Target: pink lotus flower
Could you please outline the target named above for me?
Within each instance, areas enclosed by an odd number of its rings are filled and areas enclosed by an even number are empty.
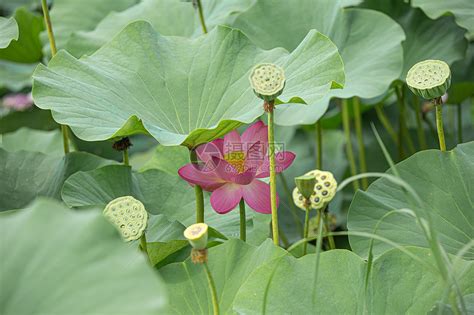
[[[200,185],[204,190],[212,192],[210,200],[213,208],[216,212],[223,214],[228,212],[235,208],[242,198],[253,209],[258,212],[267,214],[271,213],[270,196],[270,185],[258,179],[269,177],[269,160],[267,155],[268,143],[268,134],[266,125],[261,120],[250,127],[240,136],[236,130],[225,135],[224,139],[218,139],[198,147],[195,151],[202,163],[185,165],[178,172],[182,178],[192,184]],[[277,174],[290,166],[295,157],[295,153],[282,151],[275,154]]]
[[[29,108],[33,105],[33,101],[31,93],[23,94],[25,93],[19,93],[17,94],[9,94],[3,97],[2,102],[3,106],[6,108],[12,109],[18,111],[22,111]]]

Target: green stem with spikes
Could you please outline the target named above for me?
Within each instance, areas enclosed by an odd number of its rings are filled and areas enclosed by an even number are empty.
[[[205,22],[201,0],[195,0],[195,3],[197,7],[200,21],[202,29],[204,34],[208,33],[207,28]]]
[[[361,173],[366,173],[367,171],[365,148],[363,139],[362,124],[361,109],[361,105],[358,97],[354,97],[353,99],[354,121],[357,138],[358,145],[359,161],[359,168]],[[361,178],[362,189],[366,190],[368,187],[368,181],[367,177]]]
[[[239,203],[240,217],[240,239],[245,242],[246,240],[246,210],[245,203],[244,199],[241,199]]]
[[[446,151],[446,147],[445,140],[443,123],[442,110],[442,102],[441,97],[439,97],[434,100],[435,104],[436,112],[436,123],[437,129],[440,148],[441,151]]]
[[[204,199],[203,192],[202,188],[198,185],[193,186],[195,190],[196,206],[196,223],[204,223]],[[192,164],[197,164],[198,160],[196,152],[194,149],[190,149],[190,159]]]
[[[346,140],[346,152],[349,163],[351,176],[355,176],[357,174],[357,170],[354,156],[351,137],[351,133],[348,103],[346,99],[343,99],[341,107],[343,127]],[[354,180],[353,183],[354,190],[357,191],[360,187],[358,180]]]
[[[51,54],[53,57],[56,55],[57,51],[55,39],[48,7],[47,2],[46,0],[41,0],[42,9],[48,37],[50,45],[51,50]],[[61,125],[62,136],[63,140],[63,145],[64,153],[66,154],[70,152],[69,143],[68,131],[68,127],[65,125]]]
[[[207,263],[206,261],[203,265],[207,277],[209,288],[211,293],[211,297],[213,308],[213,314],[215,315],[219,315],[219,305],[217,296],[217,292],[214,280],[211,273]]]
[[[274,101],[267,101],[264,105],[268,115],[268,139],[269,147],[268,152],[270,164],[270,194],[271,200],[272,222],[272,231],[273,241],[275,245],[279,246],[279,238],[278,215],[277,202],[276,179],[276,169],[275,154],[274,131]]]

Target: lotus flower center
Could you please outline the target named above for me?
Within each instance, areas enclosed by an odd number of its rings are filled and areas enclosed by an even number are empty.
[[[235,170],[239,173],[243,173],[245,170],[245,155],[243,151],[233,151],[224,155],[224,159],[231,165],[233,166]]]

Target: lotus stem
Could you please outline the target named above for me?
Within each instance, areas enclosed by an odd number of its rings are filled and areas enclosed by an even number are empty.
[[[48,37],[50,45],[51,53],[52,56],[55,56],[57,52],[57,49],[53,30],[48,6],[46,0],[41,0],[42,9]],[[64,153],[66,154],[70,152],[69,144],[68,131],[68,127],[65,125],[61,125],[62,136],[63,140],[63,145]]]
[[[146,236],[144,231],[142,235],[140,238],[140,246],[141,250],[145,253],[148,261],[150,262],[150,259],[148,254],[147,245],[147,241]]]
[[[129,163],[129,154],[128,149],[127,147],[124,151],[123,149],[123,164],[127,166],[131,165]]]
[[[427,148],[426,137],[423,126],[422,121],[422,115],[421,108],[418,96],[415,94],[413,94],[413,106],[415,110],[416,116],[417,132],[419,145],[422,150],[424,150]]]
[[[202,188],[198,185],[194,185],[195,192],[196,206],[196,223],[204,223],[204,199],[203,192]],[[190,149],[190,157],[191,163],[196,164],[198,163],[198,158],[195,150],[194,149]]]
[[[205,22],[201,0],[194,0],[194,3],[198,10],[199,17],[202,29],[204,34],[208,33],[207,28]]]
[[[313,288],[313,291],[311,295],[313,298],[313,305],[314,305],[316,294],[315,290],[317,286],[317,282],[319,270],[320,254],[322,247],[323,228],[323,224],[322,215],[323,217],[322,209],[319,209],[318,212],[317,220],[318,232],[318,236],[316,244],[316,255],[315,272],[315,276]]]
[[[406,112],[405,95],[403,85],[399,85],[395,87],[395,91],[397,96],[397,100],[399,111],[399,144],[400,142],[399,149],[399,158],[402,159],[406,156],[404,149],[404,139],[406,142],[406,144],[410,153],[411,154],[415,153],[415,148],[410,136],[407,125],[406,120]]]
[[[457,104],[457,137],[458,143],[462,143],[463,139],[462,120],[462,109],[461,104]]]
[[[240,213],[240,239],[245,242],[246,240],[246,212],[245,203],[244,199],[241,199],[239,203]]]
[[[268,138],[269,148],[268,152],[270,164],[270,186],[271,200],[272,222],[272,231],[273,241],[275,245],[279,246],[279,236],[278,217],[277,200],[276,193],[277,195],[276,187],[275,154],[274,131],[274,101],[265,101],[264,106],[265,110],[268,114]]]
[[[397,145],[397,149],[399,146],[398,137],[396,132],[389,120],[383,109],[383,105],[384,104],[380,103],[376,105],[375,104],[375,108],[377,116],[379,120],[396,145]]]
[[[309,226],[310,214],[310,210],[311,210],[309,206],[307,206],[306,209],[304,228],[304,234],[303,236],[305,240],[308,238],[309,232]],[[303,255],[306,255],[307,253],[307,242],[306,240],[303,244]]]
[[[214,280],[208,266],[207,262],[205,262],[202,264],[205,270],[207,277],[209,288],[211,293],[211,297],[213,306],[213,314],[215,315],[219,315],[219,305],[217,295],[217,293]]]
[[[354,121],[357,138],[358,145],[359,161],[359,168],[361,173],[367,173],[366,159],[365,148],[363,139],[362,124],[361,111],[361,107],[360,102],[358,97],[354,97],[353,99]],[[368,187],[368,181],[367,177],[361,178],[362,189],[366,190]]]
[[[348,103],[346,99],[343,99],[341,108],[342,114],[342,119],[344,132],[346,140],[346,152],[349,163],[350,168],[351,176],[355,176],[357,173],[356,165],[352,146],[351,135],[351,131],[350,124]],[[360,187],[358,180],[354,180],[353,183],[354,190],[357,191]]]
[[[439,141],[440,149],[442,152],[446,151],[446,147],[445,140],[443,124],[442,111],[442,102],[441,97],[439,97],[434,100],[436,111],[436,123]]]
[[[282,183],[286,196],[287,196],[290,209],[295,224],[301,236],[305,235],[304,234],[303,227],[299,218],[298,213],[293,201],[292,195],[287,182],[283,174],[282,173],[278,173],[278,177],[279,177]]]
[[[322,170],[323,166],[323,152],[322,147],[323,149],[322,134],[322,127],[321,122],[319,119],[316,123],[316,135],[317,153],[316,168],[320,170]]]
[[[336,249],[335,241],[330,229],[329,218],[328,213],[326,208],[325,213],[326,211],[326,215],[324,215],[324,221],[325,229],[327,234],[328,244],[329,242],[329,247],[332,251],[332,249]]]

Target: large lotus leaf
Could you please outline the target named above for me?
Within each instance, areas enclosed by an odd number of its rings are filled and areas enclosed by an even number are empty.
[[[357,314],[426,314],[437,300],[442,299],[446,287],[439,274],[433,272],[424,265],[398,250],[391,250],[374,261],[368,288],[368,294],[364,299],[364,282],[367,263],[354,253],[344,250],[332,250],[321,254],[317,282],[315,278],[316,258],[314,253],[297,259],[288,255],[272,261],[255,270],[241,287],[234,301],[234,311],[246,314]],[[474,274],[474,266],[472,262],[462,261],[453,272],[459,279],[459,284],[462,294],[474,292],[474,286],[470,280]],[[419,248],[408,248],[410,252],[423,262],[434,267],[433,255],[428,250]],[[468,272],[461,278],[460,274],[464,271]],[[291,304],[287,301],[298,301]]]
[[[2,266],[0,273],[2,293],[0,297],[0,308],[4,315],[35,314],[158,314],[166,305],[167,300],[164,284],[156,273],[147,263],[142,253],[124,244],[114,227],[96,210],[74,211],[57,202],[50,200],[38,200],[26,209],[2,213],[0,218]]]
[[[2,111],[0,108],[0,134],[3,134],[13,132],[18,129],[24,127],[35,129],[46,130],[50,130],[58,128],[58,125],[53,119],[50,111],[41,110],[37,107],[33,107],[24,111]]]
[[[19,31],[18,26],[16,21],[13,17],[9,18],[1,17],[0,15],[0,49],[7,48],[12,40],[17,40],[19,35]]]
[[[392,210],[403,209],[412,209],[421,217],[426,218],[425,212],[429,212],[440,242],[449,253],[455,254],[474,238],[474,230],[473,226],[474,218],[473,195],[474,187],[474,141],[459,145],[452,151],[443,153],[437,150],[430,150],[419,152],[395,166],[401,178],[413,188],[421,199],[422,205],[417,205],[401,187],[384,178],[376,180],[366,191],[358,191],[355,195],[349,210],[348,221],[348,230],[353,231],[361,231],[373,233],[375,227],[384,215]],[[428,246],[423,233],[413,217],[401,214],[393,214],[386,217],[381,222],[376,233],[401,245]],[[350,241],[352,249],[361,256],[366,257],[369,246],[369,240],[350,235]],[[390,245],[375,241],[374,246],[374,254],[378,255],[389,249]],[[465,257],[474,260],[474,249],[470,248]]]
[[[405,37],[403,31],[399,25],[382,13],[363,9],[343,9],[344,2],[331,0],[300,0],[296,6],[293,1],[281,0],[260,0],[237,18],[234,25],[242,30],[253,41],[264,48],[283,47],[290,51],[296,48],[298,44],[310,29],[316,29],[329,37],[337,46],[343,58],[346,76],[345,89],[331,91],[327,97],[317,102],[305,102],[310,106],[281,106],[276,113],[276,122],[281,125],[311,124],[318,120],[326,111],[331,97],[348,98],[354,96],[369,98],[377,96],[386,91],[391,83],[399,77],[403,62],[403,53],[401,43]]]
[[[465,30],[457,26],[454,22],[453,18],[446,16],[434,21],[430,19],[419,9],[414,10],[406,3],[402,1],[382,0],[365,0],[364,6],[384,12],[394,18],[403,28],[407,37],[403,45],[404,57],[403,70],[399,78],[404,81],[408,70],[417,62],[428,59],[439,59],[451,64],[455,61],[464,58],[467,46],[467,42],[464,36]]]
[[[31,76],[37,64],[42,59],[41,43],[39,37],[40,32],[44,30],[43,20],[41,16],[30,12],[23,8],[21,8],[15,11],[14,18],[18,27],[18,40],[11,41],[7,47],[0,49],[0,88],[5,87],[12,90],[21,90],[23,87],[31,85]]]
[[[60,192],[64,182],[70,175],[80,170],[90,170],[110,163],[112,162],[90,154],[79,152],[74,152],[64,156],[47,155],[39,152],[30,152],[24,151],[12,152],[8,152],[0,148],[0,211],[22,208],[38,196],[45,196],[60,199]]]
[[[448,92],[448,104],[460,104],[469,97],[474,96],[474,71],[471,70],[474,68],[474,42],[471,42],[468,47],[465,58],[456,62],[451,66],[452,78],[452,84]]]
[[[80,31],[89,31],[94,29],[100,21],[112,11],[121,11],[135,4],[137,0],[83,0],[79,1],[75,0],[54,0],[50,14],[57,47],[59,49],[66,48],[66,44],[71,35],[75,32]],[[44,51],[50,53],[50,48],[47,33],[45,32],[41,35],[44,46]]]
[[[28,64],[12,62],[8,61],[0,60],[0,88],[4,87],[10,90],[15,91],[19,91],[25,87],[31,86],[32,81],[31,77],[37,65],[37,63]]]
[[[0,49],[0,60],[5,60],[22,63],[31,63],[38,62],[42,59],[41,44],[39,34],[44,28],[42,16],[32,13],[23,8],[21,8],[15,11],[14,17],[18,25],[19,36],[17,41],[13,41],[6,48]]]
[[[171,255],[188,246],[189,242],[185,239],[183,233],[186,227],[176,221],[170,221],[163,215],[152,215],[149,219],[146,231],[147,247],[147,252],[149,256],[151,264],[154,266],[158,264]]]
[[[23,150],[27,151],[40,152],[45,154],[59,156],[64,155],[62,139],[62,134],[58,129],[50,131],[35,130],[27,128],[19,128],[17,131],[3,135],[0,134],[0,147],[10,152],[14,152]]]
[[[223,314],[232,314],[232,307],[236,294],[241,286],[258,267],[284,255],[286,251],[274,246],[269,239],[258,247],[251,246],[239,240],[229,240],[222,245],[209,249],[208,266],[215,282],[220,311]],[[193,264],[189,259],[184,262],[169,265],[159,270],[160,274],[166,283],[170,299],[170,306],[165,314],[212,314],[212,303],[204,266],[197,264]]]
[[[94,30],[90,31],[77,32],[72,36],[67,45],[67,49],[75,56],[90,55],[107,42],[115,35],[130,23],[139,20],[143,20],[149,22],[157,32],[163,35],[170,35],[190,37],[196,37],[203,33],[197,12],[193,7],[191,2],[185,2],[177,0],[145,0],[122,12],[109,14],[106,18],[101,21]],[[233,17],[239,12],[249,7],[253,0],[202,0],[203,14],[208,32],[217,25],[231,22]]]
[[[152,169],[139,173],[132,172],[130,167],[117,165],[113,166],[106,166],[92,171],[80,172],[72,176],[65,182],[62,194],[63,199],[69,206],[78,207],[98,206],[103,207],[113,199],[126,195],[130,195],[142,201],[148,211],[153,214],[163,214],[170,220],[176,220],[186,226],[195,223],[195,198],[194,189],[176,174],[172,174],[156,169]],[[212,210],[208,201],[206,199],[205,208],[205,222],[228,237],[239,237],[239,211],[233,211],[224,215],[218,214]],[[248,239],[252,243],[259,244],[268,236],[268,221],[271,216],[255,213],[249,209],[247,215]]]
[[[453,0],[449,1],[437,0],[412,0],[411,5],[415,7],[420,7],[430,18],[434,19],[438,18],[446,13],[450,13],[454,15],[456,23],[462,27],[468,30],[468,35],[471,39],[474,35],[474,2],[470,0]]]
[[[285,68],[287,78],[285,91],[280,98],[287,101],[297,96],[310,103],[314,102],[324,96],[334,84],[340,84],[344,79],[342,62],[336,48],[328,38],[312,30],[293,53],[289,54],[283,49],[264,51],[252,44],[240,31],[225,27],[218,27],[205,36],[192,40],[184,38],[163,36],[157,33],[148,22],[138,21],[129,25],[112,40],[91,56],[77,60],[66,52],[62,51],[53,58],[47,67],[40,65],[34,73],[33,96],[38,107],[52,110],[55,121],[71,126],[76,135],[85,140],[102,140],[114,137],[148,132],[164,145],[184,145],[191,147],[210,141],[234,129],[242,123],[250,122],[263,113],[262,102],[254,94],[249,84],[248,75],[254,64],[264,61],[271,61]]]

